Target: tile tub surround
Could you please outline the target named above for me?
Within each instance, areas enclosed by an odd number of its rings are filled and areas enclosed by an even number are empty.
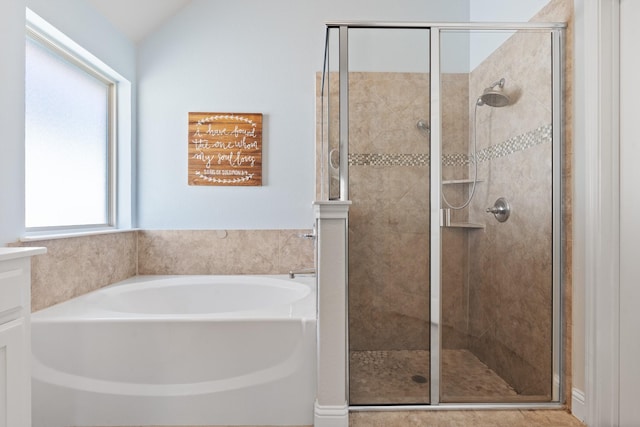
[[[12,246],[42,246],[47,248],[47,254],[33,259],[32,270],[32,290],[31,311],[37,311],[136,275],[136,231],[106,234],[102,234],[18,243]]]
[[[151,274],[286,274],[292,269],[310,268],[314,266],[314,241],[300,236],[312,230],[144,230],[138,232],[138,275]]]
[[[308,230],[187,230],[138,231],[120,232],[15,243],[10,246],[43,246],[48,248],[48,254],[35,258],[32,267],[32,311],[36,311],[139,274],[286,274],[290,269],[308,268],[314,265],[314,240],[299,237],[312,231]]]

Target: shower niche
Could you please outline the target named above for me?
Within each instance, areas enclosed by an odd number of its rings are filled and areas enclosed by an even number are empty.
[[[410,26],[372,23],[328,23],[324,72],[317,75],[317,195],[319,200],[351,200],[348,222],[348,323],[349,403],[352,407],[411,406],[439,407],[490,404],[523,406],[559,404],[562,385],[560,333],[561,281],[560,271],[562,128],[561,75],[564,24],[414,24]],[[495,221],[505,214],[495,202],[501,198],[508,200],[508,221]]]

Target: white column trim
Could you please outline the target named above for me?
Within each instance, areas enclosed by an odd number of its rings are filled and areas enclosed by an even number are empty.
[[[585,401],[585,395],[580,389],[572,388],[572,398],[571,405],[572,415],[584,423],[585,419],[586,408]]]
[[[583,85],[576,89],[584,92],[584,109],[576,112],[583,114],[584,141],[576,141],[575,150],[581,150],[584,159],[583,176],[576,176],[576,180],[584,179],[584,195],[576,194],[576,215],[581,215],[584,221],[585,309],[585,416],[588,426],[618,426],[619,378],[619,249],[620,238],[619,225],[619,90],[619,0],[577,0],[584,13],[584,24],[581,34],[575,35],[584,39],[584,68],[575,72],[584,74]]]
[[[325,405],[320,405],[316,399],[314,407],[314,427],[348,427],[348,423],[349,407],[346,400],[343,405],[333,405],[329,406]]]
[[[315,218],[330,219],[347,219],[348,217],[349,206],[351,205],[351,201],[315,201],[313,204]]]
[[[314,427],[348,427],[349,419],[347,388],[348,367],[347,362],[347,300],[348,214],[350,202],[346,201],[314,202],[316,222],[316,254],[318,309],[317,334],[318,339],[317,352],[317,384],[316,401],[314,407]]]
[[[640,275],[640,265],[638,261],[638,236],[640,236],[640,225],[637,220],[640,215],[640,195],[637,184],[640,177],[640,170],[637,165],[637,160],[640,153],[637,104],[640,93],[640,82],[637,77],[637,70],[640,65],[637,42],[640,31],[637,20],[640,16],[640,3],[636,0],[619,0],[620,5],[620,169],[620,292],[619,321],[620,325],[619,366],[620,375],[619,394],[619,425],[623,427],[640,425],[640,407],[637,400],[638,383],[640,379],[640,366],[638,362],[640,355],[640,341],[638,337],[640,290],[637,279]]]

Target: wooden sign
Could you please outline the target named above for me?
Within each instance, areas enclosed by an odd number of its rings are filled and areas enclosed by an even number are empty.
[[[262,113],[207,113],[189,112],[188,185],[230,186],[262,186]]]

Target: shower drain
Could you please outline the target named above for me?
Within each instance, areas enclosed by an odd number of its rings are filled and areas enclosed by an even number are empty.
[[[422,384],[427,382],[427,380],[424,376],[420,375],[415,375],[411,377],[412,380],[417,383]]]

